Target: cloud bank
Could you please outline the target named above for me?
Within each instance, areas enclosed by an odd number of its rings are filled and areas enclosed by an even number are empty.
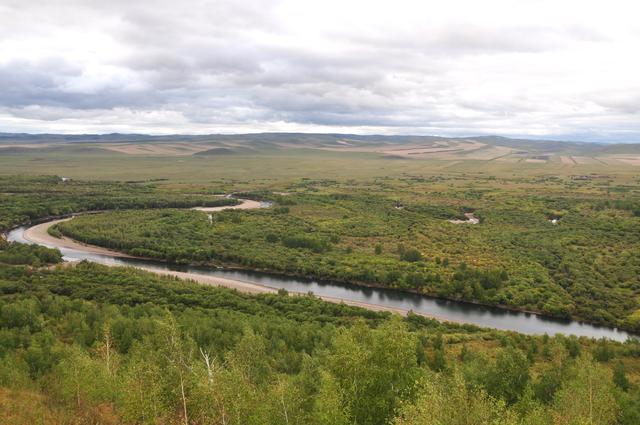
[[[632,1],[605,2],[528,0],[518,1],[418,1],[188,0],[178,1],[156,0],[62,0],[40,1],[4,0],[0,5],[0,131],[67,132],[223,133],[227,132],[292,131],[455,135],[490,134],[612,141],[640,141],[640,40],[639,7]]]

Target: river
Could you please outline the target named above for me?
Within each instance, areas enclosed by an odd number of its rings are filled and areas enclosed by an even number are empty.
[[[42,245],[59,248],[65,260],[72,261],[86,260],[108,265],[132,266],[157,271],[180,271],[202,276],[212,276],[257,284],[279,289],[283,288],[290,292],[305,293],[312,292],[318,296],[406,311],[411,310],[416,313],[447,321],[472,324],[485,327],[514,331],[527,334],[564,334],[624,341],[631,335],[623,330],[574,321],[550,318],[530,313],[514,311],[462,302],[438,299],[422,295],[381,288],[372,288],[339,283],[297,278],[251,271],[175,266],[155,261],[130,258],[124,258],[57,246],[53,241]],[[32,243],[24,238],[25,226],[10,231],[6,238],[10,241]]]

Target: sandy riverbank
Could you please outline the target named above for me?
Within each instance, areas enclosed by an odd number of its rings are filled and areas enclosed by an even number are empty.
[[[57,238],[52,236],[48,233],[48,229],[56,224],[71,220],[73,217],[50,221],[39,224],[26,229],[23,234],[24,239],[32,243],[43,245],[50,247],[63,248],[83,251],[95,254],[100,254],[113,257],[126,258],[133,258],[127,254],[92,245],[85,244],[66,237]]]
[[[136,268],[162,276],[170,276],[179,278],[179,279],[204,285],[224,287],[237,290],[241,292],[252,294],[271,293],[277,293],[279,289],[250,282],[243,281],[211,276],[206,276],[195,273],[153,269],[140,266],[136,266]],[[355,301],[327,296],[314,295],[315,297],[328,302],[363,308],[373,311],[380,312],[390,312],[399,314],[405,316],[410,312],[408,310]],[[442,321],[453,321],[430,315],[415,313],[419,315]],[[289,292],[289,296],[306,296],[306,293],[293,292]]]
[[[124,253],[93,245],[85,244],[64,236],[60,238],[53,237],[48,233],[48,229],[56,224],[71,220],[73,217],[50,221],[39,224],[26,229],[23,236],[26,240],[33,243],[60,248],[79,250],[87,252],[121,258],[136,258]],[[196,207],[191,209],[206,212],[212,212],[221,211],[227,209],[256,209],[261,207],[261,203],[253,200],[241,199],[241,204],[231,206],[209,207]]]
[[[135,258],[127,254],[92,245],[82,243],[67,237],[57,238],[48,233],[48,229],[58,223],[70,220],[73,218],[66,218],[43,223],[26,229],[23,235],[24,239],[30,242],[53,247],[70,249],[113,257],[122,258]],[[177,277],[184,280],[191,280],[202,284],[232,288],[243,292],[252,293],[268,293],[277,292],[276,289],[252,283],[211,276],[204,276],[187,272],[171,271],[167,270],[161,271],[140,266],[137,268],[160,275]]]
[[[231,206],[207,207],[195,207],[190,209],[200,211],[207,212],[214,212],[229,209],[256,209],[261,207],[261,202],[253,200],[242,199],[240,204]]]
[[[136,267],[142,270],[150,272],[162,276],[172,276],[183,280],[190,281],[205,285],[220,286],[251,294],[268,293],[277,293],[279,289],[250,282],[211,276],[206,276],[195,273],[172,271],[165,270],[161,271],[149,268],[141,267]],[[339,298],[326,296],[320,296],[314,294],[314,296],[328,302],[359,307],[374,311],[386,311],[406,315],[409,311],[403,309],[388,307],[362,302],[347,300]],[[308,294],[295,292],[288,292],[292,296],[305,296]],[[437,318],[433,316],[426,317]]]
[[[24,239],[30,242],[53,247],[70,249],[121,258],[135,258],[126,254],[100,247],[82,243],[66,237],[60,238],[53,237],[48,233],[48,229],[56,224],[73,218],[65,218],[40,224],[27,229],[23,235]],[[249,282],[212,276],[207,276],[194,273],[164,270],[159,270],[138,266],[139,269],[163,276],[171,276],[205,285],[226,287],[250,294],[271,293],[278,293],[276,288]],[[383,312],[391,312],[403,315],[408,314],[408,310],[326,296],[314,295],[324,301],[364,308],[369,310]],[[419,314],[433,319],[444,320],[432,315]],[[303,296],[307,294],[290,292],[291,296]]]
[[[447,220],[451,223],[456,224],[478,224],[480,223],[480,219],[473,214],[475,213],[463,213],[466,218],[466,220],[461,220],[457,219],[451,220]]]

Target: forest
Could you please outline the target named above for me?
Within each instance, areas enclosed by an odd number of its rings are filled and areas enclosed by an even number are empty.
[[[395,288],[448,298],[534,311],[555,317],[579,319],[640,332],[640,219],[633,210],[638,201],[635,192],[620,188],[552,179],[526,182],[462,180],[424,181],[407,178],[355,184],[326,181],[297,181],[286,196],[263,190],[240,195],[274,201],[274,208],[246,211],[224,211],[213,215],[211,221],[205,213],[175,209],[158,209],[139,211],[117,211],[85,216],[57,225],[55,231],[84,242],[178,264],[200,264],[258,269],[329,280]],[[480,218],[480,224],[450,223],[470,211]]]
[[[623,343],[559,335],[532,336],[439,321],[412,314],[402,316],[322,301],[314,296],[286,293],[252,295],[160,276],[131,268],[62,263],[59,251],[36,246],[0,241],[0,422],[8,424],[347,424],[351,425],[640,424],[640,342],[634,338]],[[591,181],[528,180],[524,181],[469,180],[459,177],[426,179],[411,177],[360,182],[300,179],[271,188],[269,183],[238,182],[187,184],[159,181],[125,182],[62,181],[56,177],[1,177],[0,219],[3,230],[71,212],[115,210],[79,216],[54,229],[77,239],[165,261],[265,269],[363,284],[372,284],[581,317],[633,327],[634,311],[638,311],[637,230],[634,192],[615,186],[599,187]],[[271,208],[204,213],[184,209],[193,206],[238,202],[213,195],[236,192],[236,196],[274,202]],[[482,220],[478,225],[449,223],[471,211]]]
[[[0,231],[4,231],[18,225],[28,223],[49,217],[66,215],[86,211],[113,210],[139,208],[184,208],[200,206],[210,207],[235,204],[238,200],[214,196],[220,194],[215,192],[203,193],[188,193],[157,189],[153,182],[106,182],[63,180],[57,176],[0,176]]]
[[[112,268],[84,262],[77,265],[40,269],[16,265],[0,265],[0,417],[5,424],[47,423],[158,424],[466,424],[637,424],[640,419],[640,343],[632,341],[621,343],[572,337],[529,336],[442,323],[409,314],[407,318],[324,302],[311,296],[292,296],[285,293],[251,296],[227,289],[206,287],[127,268]]]

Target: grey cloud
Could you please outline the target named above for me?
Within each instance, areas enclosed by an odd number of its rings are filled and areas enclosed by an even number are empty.
[[[102,125],[118,111],[113,125],[135,125],[135,115],[159,111],[185,120],[196,128],[228,124],[268,126],[278,122],[299,125],[390,128],[405,132],[420,131],[481,133],[499,126],[507,132],[525,132],[552,123],[575,135],[591,124],[636,130],[633,123],[640,108],[640,99],[625,86],[612,97],[609,92],[585,94],[583,87],[566,88],[565,69],[573,69],[570,63],[560,62],[564,53],[616,43],[606,31],[586,25],[547,23],[521,25],[506,22],[499,26],[470,19],[419,28],[365,26],[367,30],[357,34],[352,28],[330,29],[302,42],[286,22],[296,18],[279,15],[280,1],[186,1],[182,4],[167,0],[154,2],[125,0],[101,1],[57,0],[36,8],[16,0],[0,5],[0,33],[7,46],[19,46],[33,37],[46,41],[46,34],[77,33],[78,49],[86,49],[86,57],[73,57],[60,48],[48,58],[27,57],[0,59],[0,114],[45,122],[76,118]],[[117,47],[81,45],[84,32],[96,31]],[[595,121],[586,101],[606,109],[608,114]],[[558,90],[548,89],[548,79],[555,81]],[[140,122],[139,126],[154,126],[153,122]]]
[[[157,92],[150,91],[140,92],[128,90],[122,87],[104,87],[97,91],[80,91],[68,88],[73,80],[82,78],[82,69],[75,65],[56,59],[52,59],[34,63],[24,62],[11,62],[0,67],[0,106],[11,107],[44,106],[68,108],[72,110],[95,109],[107,109],[122,106],[134,107],[155,105],[162,100]]]
[[[7,106],[23,106],[45,102],[57,102],[63,100],[59,97],[64,94],[63,86],[66,79],[79,76],[83,70],[61,60],[51,59],[37,63],[31,63],[23,61],[12,61],[0,67],[0,104]]]

